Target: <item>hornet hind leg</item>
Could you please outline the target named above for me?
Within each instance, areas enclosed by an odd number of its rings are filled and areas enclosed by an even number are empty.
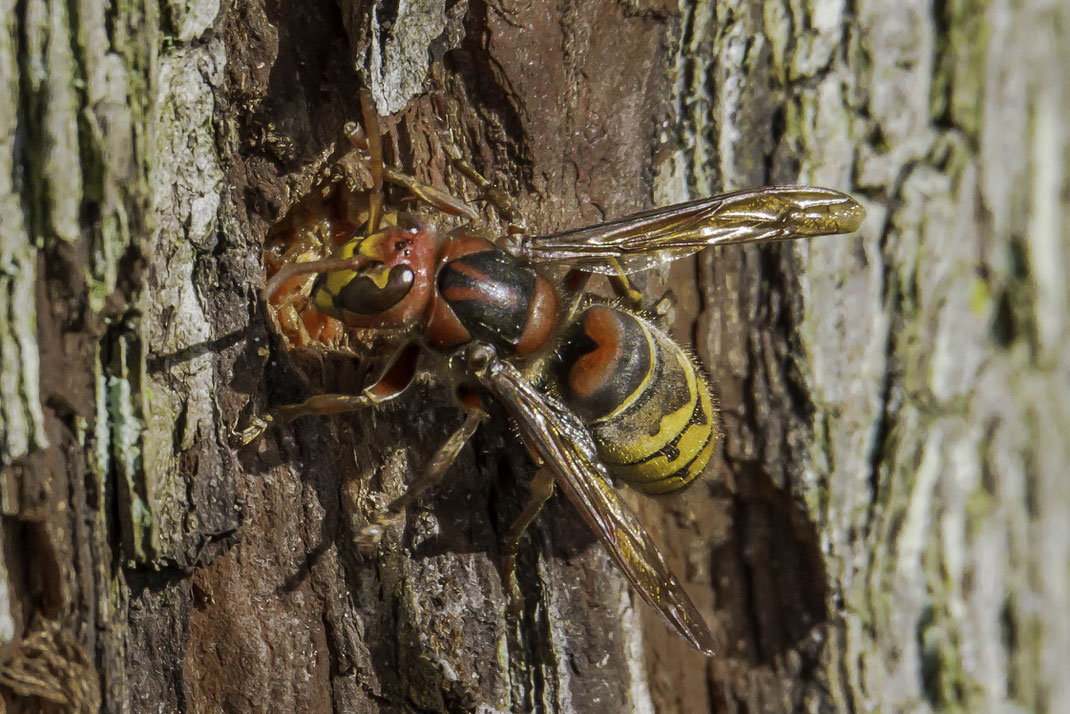
[[[369,524],[362,529],[356,538],[357,547],[363,551],[371,551],[378,543],[387,528],[401,520],[407,508],[425,492],[439,483],[465,444],[473,435],[485,415],[482,405],[469,402],[466,406],[466,417],[463,423],[439,448],[428,462],[421,477],[411,484],[403,494],[371,517]]]

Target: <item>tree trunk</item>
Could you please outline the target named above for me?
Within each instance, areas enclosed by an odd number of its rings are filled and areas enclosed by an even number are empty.
[[[0,567],[0,691],[10,711],[805,711],[1066,710],[1070,640],[1066,461],[1067,321],[1068,148],[1070,9],[1043,4],[718,2],[498,3],[434,0],[374,7],[348,0],[131,3],[0,0],[0,180]],[[647,207],[747,186],[798,181],[850,191],[870,213],[859,235],[789,245],[712,250],[644,279],[651,296],[670,286],[677,300],[675,335],[697,352],[717,385],[726,439],[711,478],[675,498],[630,500],[726,646],[711,660],[694,653],[638,600],[565,500],[554,497],[521,544],[522,615],[507,617],[499,566],[503,533],[523,501],[533,466],[498,407],[439,487],[369,557],[352,542],[372,512],[417,477],[430,453],[462,420],[449,389],[430,378],[374,413],[302,419],[239,449],[230,435],[256,412],[321,391],[356,391],[372,357],[286,350],[259,301],[264,236],[329,170],[341,150],[341,125],[360,118],[357,89],[370,85],[385,124],[390,163],[471,200],[479,195],[444,156],[453,147],[512,195],[534,231],[586,225]],[[491,208],[482,209],[489,231],[502,229]]]

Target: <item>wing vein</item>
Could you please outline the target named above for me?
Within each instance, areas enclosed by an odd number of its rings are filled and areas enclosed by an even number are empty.
[[[667,624],[680,633],[692,646],[706,654],[712,654],[717,645],[716,639],[635,514],[611,486],[609,475],[599,458],[593,440],[578,418],[552,396],[539,392],[510,363],[494,358],[485,370],[475,370],[482,382],[509,411],[518,425],[522,436],[536,454],[554,473],[555,481],[606,547],[609,553],[639,593]]]

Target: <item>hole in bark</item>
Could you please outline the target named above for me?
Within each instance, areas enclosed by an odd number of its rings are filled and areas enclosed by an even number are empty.
[[[798,650],[808,657],[807,641],[814,639],[815,628],[828,621],[826,576],[814,525],[790,493],[774,485],[768,475],[755,468],[740,475],[740,486],[733,515],[734,527],[731,542],[714,552],[712,572],[726,575],[716,579],[717,601],[727,612],[727,626],[744,644],[743,654],[753,663],[771,663],[788,650]]]

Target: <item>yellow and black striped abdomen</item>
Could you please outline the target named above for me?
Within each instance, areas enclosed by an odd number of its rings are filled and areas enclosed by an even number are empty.
[[[683,349],[658,328],[636,315],[601,304],[586,309],[565,333],[556,367],[563,399],[586,424],[598,446],[601,457],[612,473],[639,491],[650,494],[670,493],[686,487],[703,472],[711,457],[719,435],[714,404],[706,378]]]

